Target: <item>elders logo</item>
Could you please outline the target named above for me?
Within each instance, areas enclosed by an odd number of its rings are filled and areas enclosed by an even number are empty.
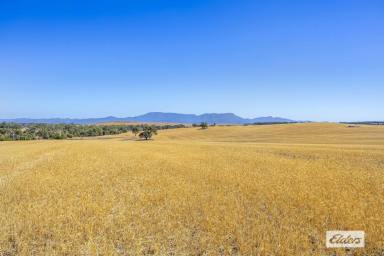
[[[364,247],[365,245],[365,232],[363,231],[327,231],[326,234],[326,247],[331,248],[355,248]]]

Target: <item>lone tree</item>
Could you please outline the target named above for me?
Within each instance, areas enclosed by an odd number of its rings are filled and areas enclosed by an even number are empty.
[[[142,132],[140,132],[139,137],[146,140],[151,139],[151,138],[153,135],[157,135],[157,129],[155,127],[151,126],[144,126]]]
[[[137,126],[133,126],[135,127],[132,127],[132,132],[136,137],[139,132],[139,128]]]
[[[207,129],[208,128],[208,124],[205,122],[201,122],[200,126],[202,130],[203,129]]]

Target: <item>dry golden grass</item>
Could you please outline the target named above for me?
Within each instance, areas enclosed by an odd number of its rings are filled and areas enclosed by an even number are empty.
[[[300,123],[296,124],[265,125],[251,126],[221,126],[211,127],[207,130],[191,129],[179,129],[175,131],[166,131],[162,133],[161,138],[168,140],[192,140],[218,142],[247,142],[268,143],[323,144],[360,144],[365,145],[369,144],[384,145],[384,126],[372,125],[363,125],[351,127],[347,125],[330,123],[307,123],[305,124]]]
[[[134,141],[130,134],[93,140],[6,142],[0,143],[0,252],[5,255],[267,255],[345,255],[345,250],[325,249],[325,230],[364,230],[366,234],[366,248],[348,252],[358,255],[382,255],[384,248],[384,126],[363,126],[354,128],[333,124],[295,124],[289,125],[235,127],[211,127],[207,130],[192,128],[163,131],[152,141]]]

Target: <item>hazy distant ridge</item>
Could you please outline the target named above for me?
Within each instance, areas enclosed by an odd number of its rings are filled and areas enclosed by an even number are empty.
[[[294,120],[278,117],[266,116],[268,117],[260,117],[249,119],[240,117],[232,113],[208,113],[200,115],[190,114],[169,113],[159,112],[152,112],[133,117],[128,117],[120,118],[111,116],[107,117],[97,118],[75,119],[69,118],[59,118],[37,119],[24,118],[10,119],[0,119],[0,122],[30,123],[48,123],[52,124],[63,123],[86,124],[92,124],[104,122],[155,122],[178,123],[197,123],[204,122],[220,124],[236,124],[255,123],[290,122],[295,122]]]

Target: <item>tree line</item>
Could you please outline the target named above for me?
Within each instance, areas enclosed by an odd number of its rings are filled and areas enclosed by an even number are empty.
[[[194,123],[193,122],[192,127],[200,127],[202,129],[208,129],[208,125],[209,126],[207,122],[202,122],[199,124]],[[211,124],[211,126],[216,126],[216,123],[212,123],[214,124]]]
[[[384,121],[362,121],[360,122],[340,122],[343,124],[354,124],[369,125],[384,125]]]
[[[8,123],[4,122],[0,124],[0,141],[19,140],[57,139],[65,139],[77,137],[87,137],[119,134],[131,131],[137,131],[140,138],[149,139],[159,129],[164,129],[181,128],[186,126],[181,124],[177,125],[151,125],[151,126],[143,124],[139,125],[89,125],[67,124],[26,124]]]

